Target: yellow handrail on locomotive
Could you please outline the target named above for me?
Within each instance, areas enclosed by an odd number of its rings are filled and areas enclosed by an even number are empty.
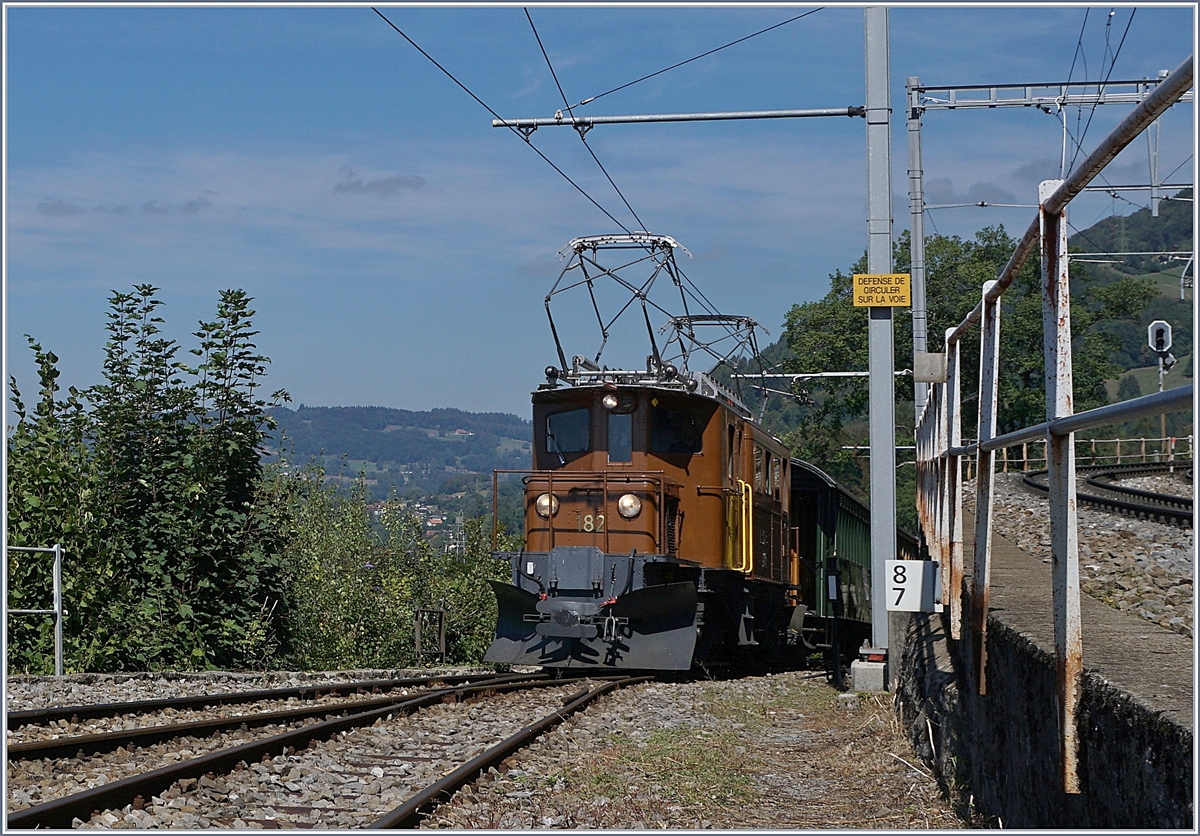
[[[744,539],[743,556],[744,567],[742,571],[749,575],[753,573],[754,564],[753,545],[753,489],[750,483],[742,482],[743,498],[743,515],[744,519],[743,532]]]
[[[738,571],[749,574],[753,571],[753,490],[750,484],[738,478],[739,492],[739,510],[741,526],[741,551],[739,563],[736,567],[731,567]]]

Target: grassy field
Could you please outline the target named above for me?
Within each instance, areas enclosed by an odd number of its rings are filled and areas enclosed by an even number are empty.
[[[1192,383],[1193,379],[1193,355],[1189,354],[1182,357],[1169,373],[1164,376],[1163,384],[1164,390]],[[1142,395],[1151,394],[1158,391],[1158,366],[1151,366],[1132,369],[1125,373],[1122,377],[1133,377],[1138,383]],[[1114,379],[1106,382],[1108,392],[1110,400],[1116,400],[1120,379]]]

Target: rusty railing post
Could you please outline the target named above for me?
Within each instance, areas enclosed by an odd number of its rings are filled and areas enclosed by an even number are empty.
[[[947,474],[947,518],[948,555],[950,566],[950,605],[951,635],[954,640],[960,640],[962,636],[963,552],[962,497],[962,473],[960,456],[948,453],[946,462]],[[947,403],[948,423],[947,449],[953,450],[961,446],[961,384],[960,345],[958,341],[946,343],[946,357],[947,377],[944,389]]]
[[[947,384],[943,383],[939,387],[937,422],[935,431],[936,445],[936,470],[938,474],[936,520],[938,554],[942,587],[943,604],[949,606],[952,588],[950,558],[950,487],[948,483],[948,443],[949,401]]]
[[[994,451],[984,449],[985,442],[995,437],[997,428],[998,378],[1001,303],[999,299],[988,300],[987,295],[994,283],[990,281],[983,285],[983,312],[981,318],[981,335],[978,427],[977,432],[979,446],[976,470],[975,535],[971,601],[973,649],[977,691],[981,695],[986,694],[986,645],[990,582],[991,526],[994,480]]]
[[[1048,431],[1048,471],[1055,635],[1063,785],[1066,794],[1079,794],[1077,709],[1081,692],[1082,667],[1074,433],[1058,435]],[[1047,421],[1073,415],[1073,388],[1066,208],[1050,211],[1046,204],[1062,182],[1045,180],[1039,187],[1045,372],[1045,390]]]

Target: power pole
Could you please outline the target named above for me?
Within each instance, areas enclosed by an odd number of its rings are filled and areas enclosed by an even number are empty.
[[[912,286],[912,332],[914,359],[913,366],[915,370],[916,356],[927,351],[927,324],[925,274],[925,255],[923,222],[924,214],[923,175],[921,153],[920,112],[907,106],[908,166],[910,202],[910,270]],[[928,396],[928,383],[917,381],[914,386],[914,427],[918,422]],[[906,78],[906,87],[910,90],[919,86],[919,78],[914,76]]]
[[[886,590],[886,561],[896,557],[894,366],[894,329],[892,307],[869,307],[870,502],[871,506],[872,642],[875,649],[886,651],[890,644]],[[886,274],[892,272],[892,210],[891,206],[889,24],[887,7],[867,7],[865,11],[866,128],[868,201],[868,274]],[[893,659],[889,667],[896,670]]]

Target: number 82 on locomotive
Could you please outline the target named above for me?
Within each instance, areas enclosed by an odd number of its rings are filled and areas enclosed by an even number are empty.
[[[886,587],[887,609],[891,611],[930,612],[942,611],[939,564],[935,561],[901,560],[886,560]]]

